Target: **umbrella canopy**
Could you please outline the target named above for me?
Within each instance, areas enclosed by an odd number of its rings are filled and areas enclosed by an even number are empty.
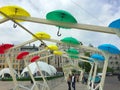
[[[34,62],[38,60],[40,57],[41,56],[35,56],[31,58],[30,62]]]
[[[0,48],[0,54],[4,54],[5,53],[3,49],[2,51]]]
[[[51,20],[64,22],[75,23],[77,23],[77,21],[69,12],[62,10],[54,10],[56,11],[52,11],[48,13],[47,12],[46,19]],[[58,29],[62,28],[66,28],[68,27],[57,26],[60,28]],[[60,34],[59,33],[59,29],[57,35],[60,36],[62,35]]]
[[[56,55],[62,55],[64,53],[61,51],[54,51],[53,53]]]
[[[73,48],[71,48],[65,51],[69,54],[79,54],[79,51]]]
[[[92,54],[90,57],[99,61],[104,61],[105,60],[104,56],[103,56],[99,54]]]
[[[72,59],[78,59],[79,57],[75,55],[70,55],[68,56]]]
[[[65,43],[70,44],[79,45],[80,43],[76,38],[70,37],[66,37],[60,40],[61,41]]]
[[[17,56],[17,59],[22,59],[30,53],[26,51],[22,51],[24,52],[20,52]]]
[[[6,14],[6,15],[14,17],[15,16],[25,16],[30,17],[30,14],[24,9],[18,6],[14,6],[10,5],[12,6],[5,6],[0,8],[0,11]],[[18,20],[16,21],[20,21],[22,20]]]
[[[109,24],[109,27],[114,28],[120,28],[120,19],[118,19],[114,21]]]
[[[50,39],[52,37],[50,35],[44,32],[38,32],[34,34],[35,36],[41,39]],[[34,35],[33,38],[35,38]]]
[[[0,8],[0,11],[7,15],[12,17],[17,16],[23,16],[30,17],[30,14],[24,9],[18,6],[15,6],[11,5],[9,6],[5,6]],[[16,20],[14,21],[20,22],[24,21],[22,20]],[[18,26],[14,23],[13,26],[15,28]],[[4,15],[1,16],[6,17]]]
[[[55,45],[49,45],[48,44],[47,49],[54,50],[52,51],[57,50],[58,50],[58,47]]]
[[[110,44],[103,44],[99,46],[98,47],[98,48],[104,51],[106,51],[112,54],[120,54],[120,50],[115,46]]]
[[[64,22],[77,23],[77,21],[69,12],[62,10],[54,10],[56,11],[52,11],[48,13],[47,12],[46,18],[49,20],[60,21]]]
[[[3,53],[6,49],[7,50],[14,46],[13,44],[4,44],[0,45],[0,49]]]

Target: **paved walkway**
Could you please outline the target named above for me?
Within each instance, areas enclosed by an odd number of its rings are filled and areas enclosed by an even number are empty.
[[[68,90],[67,83],[66,82],[62,82],[62,83],[58,85],[58,86],[53,89],[54,90]],[[77,82],[76,85],[76,90],[88,90],[86,86],[87,85],[84,85],[79,82]]]
[[[68,86],[66,82],[64,81],[66,80],[60,79],[56,79],[58,80],[54,80],[48,81],[49,86],[51,89],[52,90],[68,90]],[[0,90],[13,90],[14,85],[12,81],[0,81]],[[87,90],[86,85],[84,85],[79,82],[77,82],[76,85],[76,90]],[[25,81],[21,82],[18,83],[22,83],[20,84],[24,85],[28,87],[31,87],[33,85],[29,82],[31,81]],[[24,89],[19,89],[22,90],[26,90]]]

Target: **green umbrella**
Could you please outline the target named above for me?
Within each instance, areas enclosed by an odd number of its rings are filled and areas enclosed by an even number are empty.
[[[68,56],[72,59],[78,59],[79,57],[75,55],[70,55]]]
[[[69,54],[79,54],[79,51],[74,48],[71,48],[65,51]]]
[[[47,12],[46,19],[51,20],[64,22],[75,23],[77,23],[77,21],[71,14],[66,11],[62,10],[54,10],[56,11],[52,11],[48,13]],[[67,27],[57,26],[59,27],[57,35],[60,36],[62,35],[60,34],[59,33],[60,28],[65,28]]]
[[[76,38],[70,37],[66,37],[60,40],[61,41],[65,43],[70,44],[79,45],[80,43]]]

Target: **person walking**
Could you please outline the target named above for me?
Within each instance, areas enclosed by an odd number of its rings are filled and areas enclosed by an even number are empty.
[[[72,76],[72,84],[73,90],[76,90],[76,86],[75,85],[76,81],[76,77],[74,73]]]
[[[71,80],[72,78],[70,74],[69,75],[67,79],[68,89],[69,90],[71,90]]]

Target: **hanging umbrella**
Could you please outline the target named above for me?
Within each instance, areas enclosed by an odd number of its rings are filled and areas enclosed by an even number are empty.
[[[47,49],[54,50],[52,51],[57,50],[58,50],[58,47],[55,45],[49,45],[48,44]]]
[[[105,60],[104,56],[103,56],[99,54],[92,54],[90,57],[99,61],[104,61]]]
[[[71,48],[65,51],[69,54],[79,54],[79,51],[73,48]]]
[[[104,51],[106,51],[112,54],[120,54],[120,50],[115,46],[110,44],[103,44],[99,46],[98,47],[98,48]]]
[[[76,38],[70,37],[66,37],[60,40],[61,41],[65,43],[70,44],[79,45],[80,43]]]
[[[30,62],[34,62],[38,60],[40,57],[41,56],[35,56],[31,58]]]
[[[2,51],[0,48],[0,54],[4,54],[5,53],[3,49]]]
[[[5,6],[0,8],[0,11],[6,14],[7,15],[12,17],[17,16],[23,16],[30,17],[30,14],[24,9],[18,6],[14,6],[10,5],[12,6]],[[23,20],[16,20],[17,22],[21,22]],[[14,26],[15,27],[16,27],[15,23]]]
[[[120,19],[118,19],[114,21],[109,24],[109,27],[114,28],[116,28],[120,29]]]
[[[0,50],[3,51],[7,50],[15,45],[11,44],[3,44],[1,45],[0,46]]]
[[[35,32],[35,36],[39,38],[40,39],[50,39],[52,37],[50,35],[44,32],[37,32],[36,34]],[[34,35],[33,38],[35,38]]]
[[[54,51],[53,53],[56,55],[62,55],[64,53],[61,51]]]
[[[78,59],[79,57],[75,55],[69,55],[70,58],[74,59]]]
[[[46,17],[48,20],[58,21],[65,22],[73,23],[77,23],[77,21],[71,14],[66,11],[62,10],[54,10],[56,11],[52,11],[47,14]],[[59,33],[60,28],[65,28],[67,27],[57,26],[59,27],[57,35],[60,36],[62,35],[60,34]]]
[[[20,52],[17,56],[17,59],[22,59],[30,53],[26,51],[22,51],[24,52]]]

